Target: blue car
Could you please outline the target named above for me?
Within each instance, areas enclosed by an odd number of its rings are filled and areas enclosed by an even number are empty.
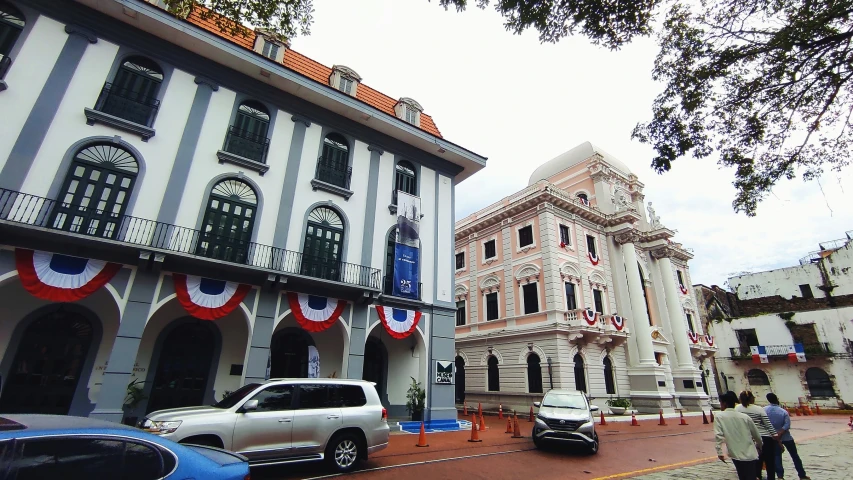
[[[250,480],[248,463],[245,457],[217,448],[179,444],[128,426],[89,418],[53,415],[5,414],[0,416],[0,480],[45,480],[49,479],[72,480],[80,479],[91,480],[154,480],[158,479],[191,480]]]

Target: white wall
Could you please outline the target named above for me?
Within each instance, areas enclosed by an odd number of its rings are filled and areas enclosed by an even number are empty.
[[[438,263],[436,284],[437,292],[436,298],[441,301],[450,302],[454,299],[454,285],[450,283],[452,263],[454,259],[452,248],[452,241],[454,235],[452,217],[452,193],[453,189],[452,180],[448,176],[438,175],[439,191],[438,232],[436,232],[438,245]]]

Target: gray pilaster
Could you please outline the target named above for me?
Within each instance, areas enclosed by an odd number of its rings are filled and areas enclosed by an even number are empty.
[[[553,211],[553,206],[549,204],[540,217],[540,232],[539,232],[543,262],[543,267],[541,289],[543,289],[545,304],[540,310],[546,310],[550,311],[559,308],[564,308],[562,300],[559,265],[556,253],[559,247],[559,242],[557,236],[556,220]]]
[[[368,266],[372,265],[372,255],[374,243],[374,229],[376,210],[378,186],[378,180],[380,168],[380,157],[384,152],[380,147],[369,145],[370,159],[367,190],[366,197],[366,204],[361,260],[361,264]]]
[[[142,270],[138,270],[131,288],[128,299],[103,377],[100,391],[96,405],[90,417],[118,422],[122,422],[124,401],[140,343],[159,278],[157,274]]]
[[[69,34],[56,62],[53,67],[18,136],[0,175],[0,187],[19,192],[25,180],[76,70],[89,43],[97,43],[97,38],[87,31],[68,25],[65,30]],[[56,172],[41,172],[45,175],[51,176]]]
[[[158,222],[173,224],[175,221],[187,181],[206,113],[210,103],[212,93],[218,90],[218,86],[212,82],[199,77],[195,79],[197,87],[189,114],[182,135],[167,183],[166,188],[157,218]]]
[[[367,327],[368,327],[370,310],[369,305],[357,304],[353,306],[352,323],[350,335],[350,344],[346,377],[352,379],[363,379],[364,352],[365,348]]]
[[[512,245],[512,240],[513,230],[510,225],[506,225],[502,228],[501,237],[502,239],[504,274],[503,294],[504,298],[504,314],[501,318],[515,315],[515,306],[513,266],[512,261],[513,256]]]
[[[467,301],[468,301],[469,315],[467,324],[472,324],[477,323],[481,320],[478,314],[478,309],[480,294],[479,286],[477,278],[477,273],[479,269],[478,246],[478,242],[474,240],[469,243],[468,253],[467,251],[469,266],[469,291]]]
[[[273,242],[273,246],[285,249],[289,230],[293,203],[297,184],[297,180],[305,137],[306,129],[311,125],[310,121],[296,114],[290,118],[295,124],[293,130],[283,184]]]
[[[249,355],[246,363],[244,384],[254,382],[264,382],[267,378],[266,374],[274,325],[276,308],[279,296],[278,292],[261,291],[260,295],[249,347]]]
[[[457,412],[455,406],[455,385],[438,385],[434,383],[436,375],[436,360],[451,361],[455,360],[455,312],[449,309],[434,308],[430,316],[430,326],[431,336],[430,347],[431,353],[429,359],[428,369],[429,373],[425,383],[429,385],[430,392],[427,416],[427,420],[444,420],[457,418]]]

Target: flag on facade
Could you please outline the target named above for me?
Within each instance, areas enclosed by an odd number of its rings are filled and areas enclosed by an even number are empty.
[[[420,298],[419,285],[419,249],[420,245],[419,230],[419,224],[421,213],[421,205],[420,198],[398,190],[397,195],[397,242],[395,243],[392,294],[394,296],[416,299]]]
[[[57,302],[72,302],[85,298],[109,282],[121,268],[120,264],[91,259],[75,257],[48,252],[25,249],[15,249],[15,260],[19,278],[24,288],[32,295],[45,300]]]
[[[806,358],[803,345],[801,344],[794,344],[788,346],[788,355],[789,361],[793,363],[804,362],[806,361]]]
[[[754,363],[770,363],[766,352],[766,348],[763,346],[750,346],[752,357]]]

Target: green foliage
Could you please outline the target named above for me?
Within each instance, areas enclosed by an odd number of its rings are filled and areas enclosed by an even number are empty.
[[[795,313],[796,312],[781,312],[783,313],[778,313],[777,315],[784,320],[788,321],[790,320],[794,317]],[[787,321],[786,324],[789,323]],[[792,322],[790,322],[790,323],[794,323]]]
[[[425,407],[425,398],[426,394],[425,390],[421,388],[421,384],[411,377],[412,382],[407,392],[407,399],[406,408],[409,413],[423,411]]]
[[[249,36],[247,25],[255,29],[259,29],[282,41],[294,38],[298,32],[304,35],[310,35],[310,27],[313,21],[313,0],[170,0],[164,0],[168,10],[177,16],[185,18],[196,8],[203,20],[212,20],[221,31],[234,35]]]
[[[131,410],[133,410],[142,401],[148,398],[148,396],[144,394],[144,380],[137,378],[127,385],[126,396],[124,402],[124,406]]]
[[[607,399],[606,404],[611,407],[622,408],[630,408],[631,404],[630,400],[626,398],[620,398],[619,397],[615,398]]]

